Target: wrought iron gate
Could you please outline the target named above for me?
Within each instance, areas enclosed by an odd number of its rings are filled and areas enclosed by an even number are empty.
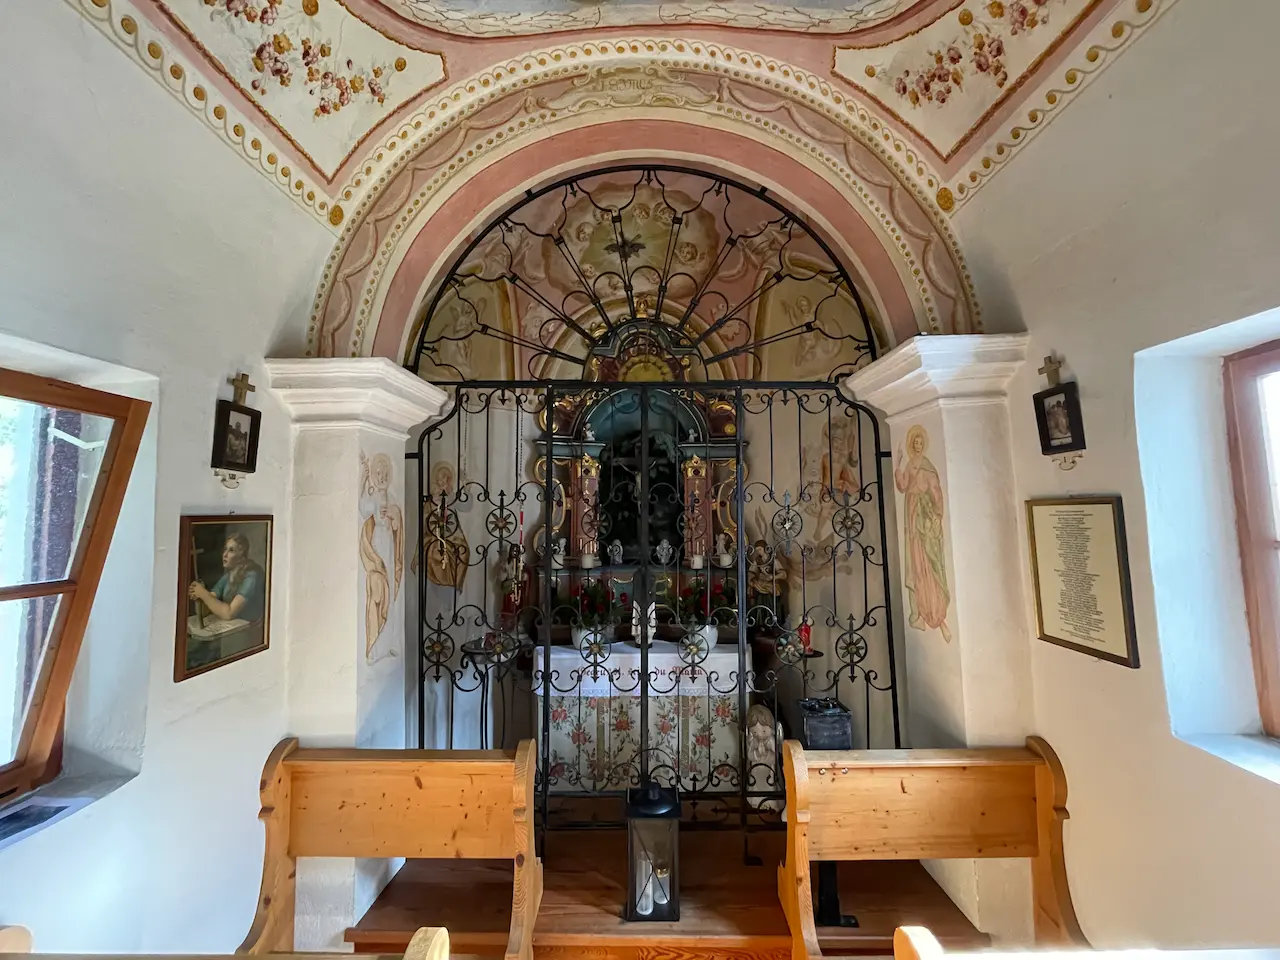
[[[451,412],[422,435],[414,455],[420,509],[417,548],[418,744],[452,749],[510,747],[524,737],[537,737],[540,827],[599,826],[618,822],[621,806],[603,802],[648,779],[678,786],[694,824],[734,827],[776,823],[783,799],[779,749],[784,736],[797,736],[802,701],[829,697],[847,708],[855,746],[886,747],[900,745],[880,431],[875,416],[832,383],[787,382],[475,381],[456,385]]]

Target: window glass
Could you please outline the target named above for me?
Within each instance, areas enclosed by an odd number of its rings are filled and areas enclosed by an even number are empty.
[[[0,396],[0,588],[67,578],[113,425],[111,419]]]
[[[32,694],[48,644],[61,595],[0,602],[0,767],[14,760],[25,721],[32,705]]]

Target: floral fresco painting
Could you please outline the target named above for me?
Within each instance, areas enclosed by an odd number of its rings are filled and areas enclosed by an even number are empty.
[[[1098,0],[970,0],[910,36],[884,46],[839,48],[835,60],[836,72],[865,91],[932,144],[944,158],[960,147],[977,123],[1008,96],[1047,54],[1096,6]]]
[[[187,0],[158,4],[165,15],[209,53],[216,66],[277,123],[325,176],[333,173],[365,134],[399,107],[445,78],[443,58],[396,42],[356,17],[339,0]]]

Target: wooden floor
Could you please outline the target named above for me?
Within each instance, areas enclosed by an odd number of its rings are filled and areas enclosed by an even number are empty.
[[[545,891],[534,936],[535,953],[543,960],[572,957],[623,960],[653,957],[789,958],[789,933],[776,895],[776,867],[783,848],[781,834],[755,835],[750,850],[764,861],[762,866],[743,865],[741,834],[684,834],[681,839],[680,879],[681,919],[678,923],[627,923],[620,918],[625,891],[625,836],[619,832],[553,833],[544,860]],[[419,926],[447,926],[454,953],[500,955],[505,946],[510,916],[511,863],[415,860],[408,862],[346,939],[360,952],[401,952]],[[924,924],[950,949],[974,949],[989,945],[917,862],[840,863],[842,911],[857,915],[859,928],[818,928],[824,953],[890,954],[893,929],[901,924]]]

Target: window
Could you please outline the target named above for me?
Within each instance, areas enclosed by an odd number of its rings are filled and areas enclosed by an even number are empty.
[[[149,403],[46,378],[0,369],[0,803],[52,779],[59,772],[62,724],[68,687],[149,409]]]
[[[1263,729],[1268,736],[1280,738],[1280,340],[1226,358],[1224,369],[1228,430],[1246,606]]]

